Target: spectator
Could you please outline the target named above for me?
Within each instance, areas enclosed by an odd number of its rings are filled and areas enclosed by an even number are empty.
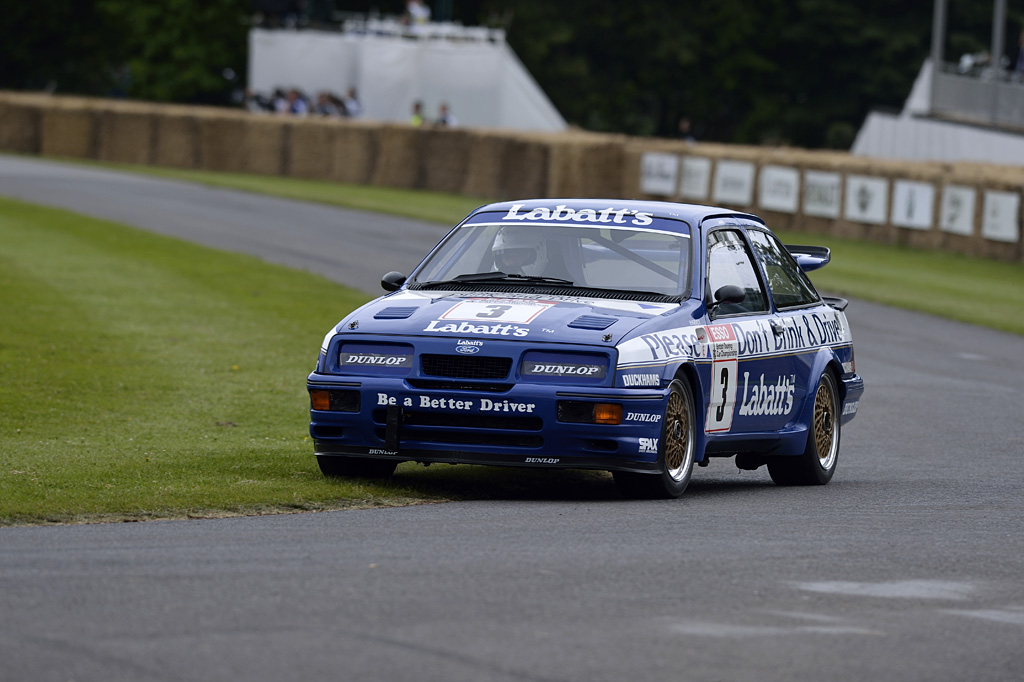
[[[679,137],[690,143],[696,142],[696,139],[693,133],[691,120],[687,117],[681,117],[678,125],[679,133]]]
[[[288,97],[282,88],[276,88],[271,98],[271,110],[276,113],[285,114],[289,112],[289,104]]]
[[[342,101],[344,108],[345,115],[355,118],[361,116],[363,111],[361,103],[358,98],[356,88],[350,87]]]
[[[409,122],[413,127],[420,127],[424,124],[423,110],[423,106],[421,101],[418,100],[413,103],[412,111],[412,115]]]
[[[286,95],[286,108],[285,113],[288,113],[300,116],[305,116],[309,114],[310,108],[308,100],[295,88],[291,88]]]
[[[414,27],[420,25],[426,24],[430,21],[431,11],[429,7],[421,0],[408,0],[406,7],[406,19],[407,23]]]
[[[314,110],[317,115],[329,117],[340,117],[345,115],[345,110],[344,106],[336,96],[329,92],[323,91],[318,94],[316,104]]]
[[[439,110],[439,116],[436,122],[437,126],[452,127],[456,126],[458,122],[455,116],[451,111],[446,103],[441,103]]]
[[[274,110],[273,100],[257,92],[250,88],[246,88],[243,98],[243,105],[249,112],[265,112]]]
[[[1019,38],[1019,42],[1012,59],[1010,63],[1010,69],[1013,75],[1016,79],[1020,79],[1024,78],[1024,30],[1022,30]]]

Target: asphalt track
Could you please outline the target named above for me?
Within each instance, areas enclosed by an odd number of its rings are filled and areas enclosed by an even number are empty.
[[[504,486],[501,469],[488,479],[494,500],[387,509],[196,521],[0,529],[0,680],[76,681],[370,679],[384,681],[850,681],[1014,681],[1024,679],[1024,460],[1024,339],[854,300],[848,312],[867,389],[859,415],[844,432],[838,473],[830,486],[815,488],[776,488],[763,470],[742,473],[726,460],[698,470],[683,499],[663,502],[622,501],[607,480],[569,473],[535,490]],[[382,270],[407,268],[445,229],[420,223],[18,158],[0,157],[0,194],[68,208],[317,271],[372,292]],[[417,468],[398,474],[416,485]]]

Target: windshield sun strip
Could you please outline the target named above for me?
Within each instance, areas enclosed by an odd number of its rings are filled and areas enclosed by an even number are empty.
[[[569,227],[599,230],[621,230],[662,234],[680,238],[691,239],[691,232],[676,232],[671,230],[627,225],[583,223],[569,222],[553,222],[531,221],[527,223],[489,222],[467,222],[459,227],[509,226],[513,224],[562,228]],[[689,225],[683,221],[683,225]]]

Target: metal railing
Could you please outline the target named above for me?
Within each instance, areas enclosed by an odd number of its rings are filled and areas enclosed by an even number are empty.
[[[943,68],[933,75],[931,98],[931,113],[936,116],[1001,127],[1024,128],[1024,78],[1019,74],[995,69],[990,66],[966,72],[956,64],[943,64]]]

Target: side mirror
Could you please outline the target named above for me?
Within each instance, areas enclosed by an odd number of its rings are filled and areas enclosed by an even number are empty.
[[[396,271],[391,271],[384,275],[381,280],[381,286],[385,291],[392,292],[397,290],[406,282],[406,275]]]
[[[710,317],[714,317],[719,306],[726,303],[738,304],[743,302],[746,296],[745,290],[736,285],[725,285],[714,292],[714,300],[708,307],[708,313]]]
[[[743,302],[746,296],[745,290],[736,285],[725,285],[717,290],[714,294],[714,301],[715,305],[723,303],[731,303],[738,304]]]

